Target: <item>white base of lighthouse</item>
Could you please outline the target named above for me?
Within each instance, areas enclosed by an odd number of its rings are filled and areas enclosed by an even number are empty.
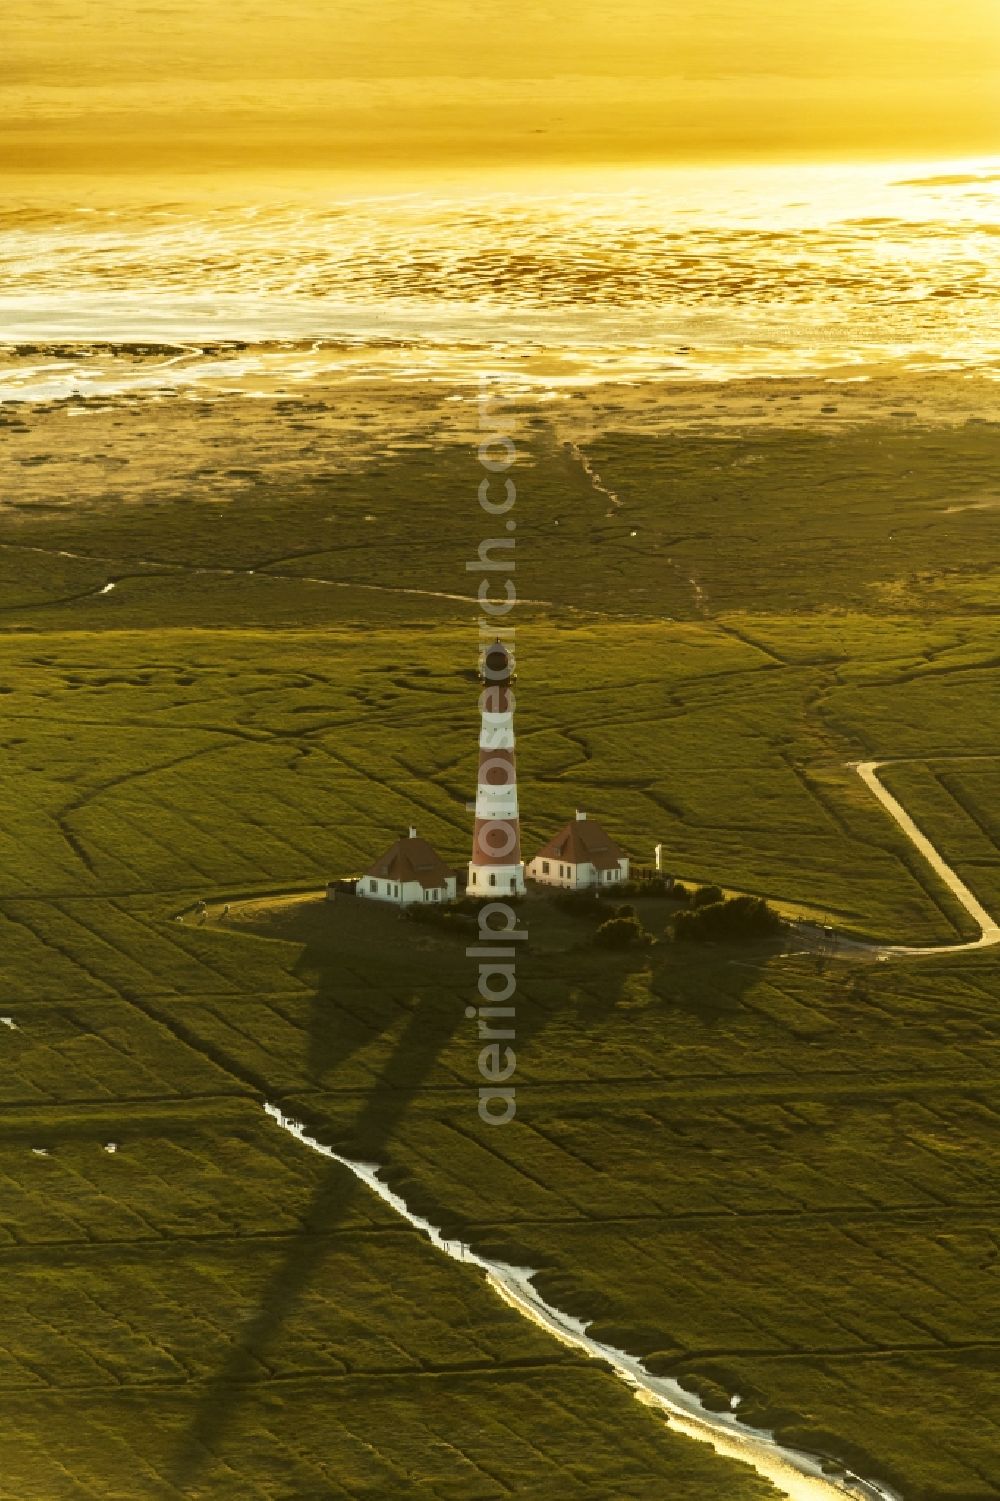
[[[526,889],[523,862],[509,865],[480,865],[470,862],[467,891],[468,896],[492,896],[498,899],[504,896],[523,895]]]

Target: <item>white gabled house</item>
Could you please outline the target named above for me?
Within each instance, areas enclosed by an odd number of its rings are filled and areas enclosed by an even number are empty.
[[[538,853],[526,868],[528,877],[540,883],[574,890],[613,885],[629,878],[630,859],[599,824],[588,819],[586,813],[578,810],[573,821],[564,826]]]
[[[405,906],[415,903],[452,901],[457,896],[457,877],[427,841],[417,837],[416,828],[410,827],[408,836],[399,838],[356,883],[357,896]]]

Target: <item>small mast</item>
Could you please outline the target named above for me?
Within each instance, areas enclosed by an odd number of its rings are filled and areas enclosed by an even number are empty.
[[[480,696],[481,726],[475,824],[472,857],[469,866],[468,892],[473,895],[511,895],[525,892],[524,866],[521,860],[513,719],[515,678],[511,654],[499,638],[485,650],[480,672],[483,689]]]

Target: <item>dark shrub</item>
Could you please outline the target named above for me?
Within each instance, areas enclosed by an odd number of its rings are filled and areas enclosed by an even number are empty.
[[[618,950],[651,942],[651,936],[645,931],[637,918],[632,917],[614,917],[605,922],[598,928],[594,938],[595,944],[606,948]]]
[[[609,888],[605,888],[604,894],[620,897],[665,898],[671,894],[668,879],[662,875],[650,874],[647,878],[626,880],[615,884]]]
[[[575,915],[597,920],[603,917],[604,911],[593,888],[580,891],[559,891],[551,898],[553,905],[559,909]]]
[[[676,913],[673,924],[674,937],[680,941],[721,942],[729,941],[744,942],[759,940],[771,936],[781,928],[781,920],[761,897],[740,896]]]
[[[691,907],[698,908],[711,906],[722,902],[724,898],[722,889],[715,884],[698,887],[690,897]]]
[[[675,941],[697,941],[704,938],[704,929],[700,927],[696,914],[689,911],[681,911],[674,917],[672,930]]]

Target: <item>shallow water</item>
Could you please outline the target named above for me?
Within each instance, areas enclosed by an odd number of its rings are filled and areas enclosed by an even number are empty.
[[[713,380],[766,375],[863,375],[872,369],[955,370],[994,374],[1000,367],[997,303],[1000,292],[1000,162],[643,171],[606,178],[530,178],[520,190],[491,179],[381,196],[354,196],[311,179],[251,202],[249,185],[220,200],[183,194],[81,204],[65,186],[59,198],[8,200],[0,215],[0,396],[42,399],[179,389],[297,390],[310,381],[471,379],[484,360],[517,367],[523,379],[568,384],[604,380]]]

